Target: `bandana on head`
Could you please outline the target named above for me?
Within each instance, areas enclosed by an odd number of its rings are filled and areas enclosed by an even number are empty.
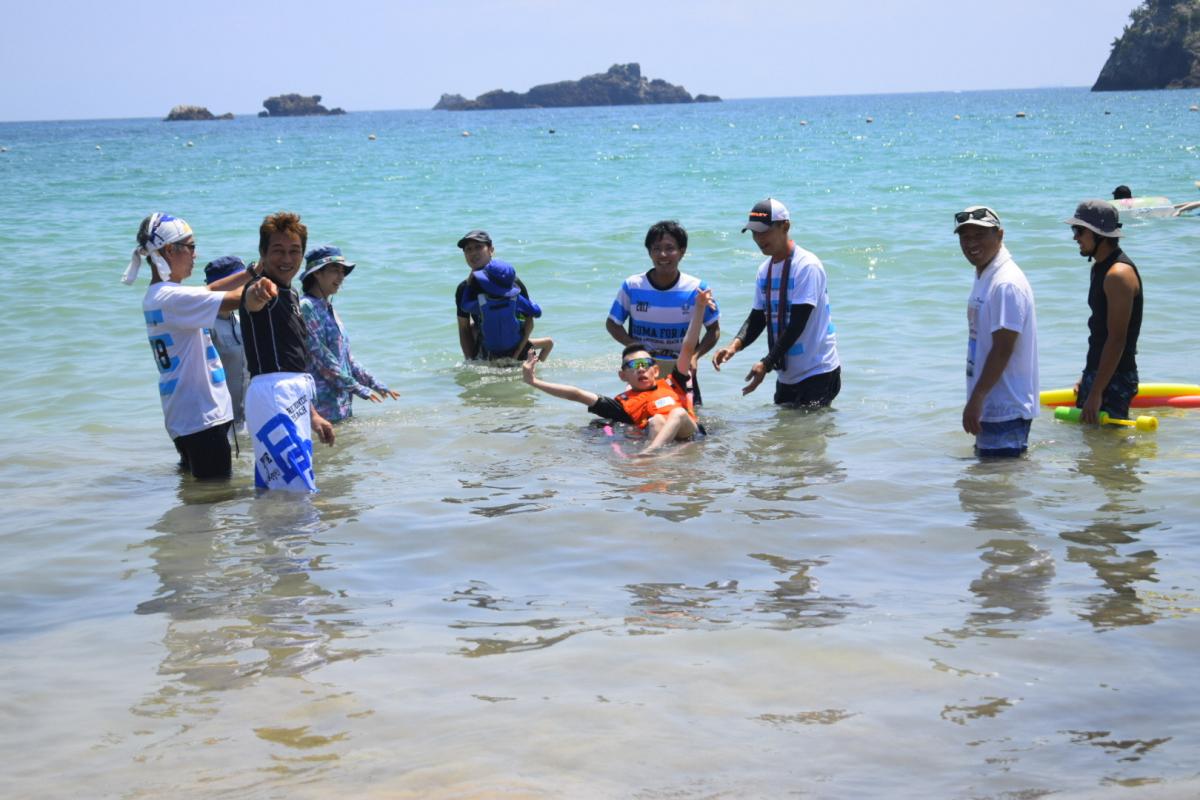
[[[157,269],[161,278],[165,280],[170,278],[170,269],[166,262],[158,252],[163,247],[193,235],[193,231],[186,221],[162,212],[157,212],[152,215],[149,227],[149,237],[145,246],[139,246],[133,251],[130,262],[121,279],[124,284],[132,285],[136,280],[143,257],[149,258]]]

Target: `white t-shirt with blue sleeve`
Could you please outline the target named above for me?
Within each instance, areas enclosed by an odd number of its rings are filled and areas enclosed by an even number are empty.
[[[172,439],[198,432],[233,419],[232,402],[226,383],[224,368],[211,338],[209,328],[215,324],[224,294],[201,287],[186,287],[174,282],[164,281],[150,285],[143,301],[143,311],[152,354],[159,373],[159,392],[167,430]]]
[[[777,371],[777,381],[786,384],[794,384],[813,376],[831,372],[840,365],[827,288],[827,276],[821,261],[812,253],[798,246],[793,249],[786,291],[786,302],[788,306],[805,304],[813,306],[813,310],[801,335],[787,353],[785,365]],[[757,273],[753,306],[755,310],[766,310],[766,292],[770,291],[770,311],[767,322],[778,338],[780,331],[780,282],[782,278],[784,261],[772,263],[769,257],[760,266]],[[771,284],[768,290],[767,284],[769,273]]]

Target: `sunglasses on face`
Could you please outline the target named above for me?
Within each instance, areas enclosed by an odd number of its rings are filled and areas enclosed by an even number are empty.
[[[176,242],[178,243],[173,243],[173,247],[182,249],[186,249],[193,253],[194,253],[196,249],[196,245],[194,242],[184,243],[180,243]]]
[[[624,369],[629,370],[648,369],[656,364],[653,358],[636,358],[624,362]]]
[[[980,208],[970,211],[965,211],[957,212],[954,216],[955,224],[961,224],[969,220],[995,220],[995,215],[988,209],[984,208]]]

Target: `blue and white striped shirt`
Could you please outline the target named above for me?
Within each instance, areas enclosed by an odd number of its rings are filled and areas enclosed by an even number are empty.
[[[623,282],[611,307],[609,318],[618,324],[625,326],[628,320],[628,330],[634,338],[645,345],[653,356],[673,360],[677,357],[687,330],[698,291],[709,288],[705,282],[694,276],[681,272],[673,286],[659,290],[651,283],[648,272],[631,276]],[[708,327],[719,320],[719,309],[707,309],[703,323]]]

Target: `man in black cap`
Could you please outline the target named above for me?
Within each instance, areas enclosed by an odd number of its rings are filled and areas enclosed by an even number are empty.
[[[1125,185],[1119,185],[1113,190],[1112,195],[1114,200],[1127,199],[1132,199],[1132,194],[1131,189]]]
[[[460,346],[465,359],[487,358],[482,342],[481,318],[478,311],[472,313],[464,310],[464,305],[477,297],[479,288],[470,273],[485,269],[494,258],[494,247],[490,235],[485,231],[476,229],[471,231],[458,240],[457,245],[462,251],[469,270],[468,276],[456,287],[455,300]],[[516,277],[515,282],[521,296],[529,300],[529,292],[521,280]],[[532,316],[525,319],[524,341],[528,339],[533,327]]]
[[[1076,406],[1082,409],[1082,421],[1096,424],[1100,410],[1115,418],[1127,418],[1130,404],[1138,389],[1138,376],[1135,355],[1143,314],[1143,295],[1140,275],[1132,261],[1121,249],[1118,238],[1122,235],[1118,212],[1108,201],[1088,200],[1078,205],[1073,217],[1065,221],[1071,228],[1081,256],[1093,261],[1088,299],[1090,309],[1088,349],[1084,371],[1076,387]]]

